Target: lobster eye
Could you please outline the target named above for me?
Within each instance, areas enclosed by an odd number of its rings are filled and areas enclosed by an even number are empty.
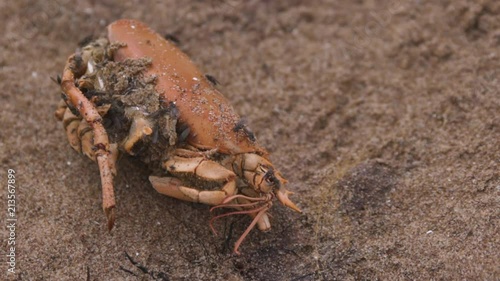
[[[271,184],[272,185],[276,184],[275,183],[275,178],[273,177],[266,177],[266,179],[265,179],[267,183]]]
[[[272,170],[268,170],[270,171],[267,171],[264,177],[265,182],[271,186],[273,186],[277,185],[279,181],[278,180],[275,176],[273,171]]]

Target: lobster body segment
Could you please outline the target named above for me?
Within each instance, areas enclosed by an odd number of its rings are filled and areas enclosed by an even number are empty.
[[[235,130],[241,118],[237,115],[230,103],[208,80],[193,63],[190,58],[173,44],[166,40],[143,23],[133,20],[119,20],[108,26],[108,37],[111,43],[120,43],[126,45],[114,52],[114,60],[119,61],[149,57],[152,62],[146,73],[157,77],[156,88],[161,96],[160,100],[164,103],[174,102],[180,111],[179,122],[185,124],[191,129],[187,139],[188,143],[200,149],[217,149],[219,153],[232,154],[255,152],[262,155],[268,153],[259,146],[242,130]]]

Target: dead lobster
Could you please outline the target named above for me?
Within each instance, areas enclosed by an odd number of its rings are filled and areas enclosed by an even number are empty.
[[[225,207],[237,210],[212,218],[211,223],[221,217],[237,214],[248,214],[254,219],[235,245],[234,252],[238,253],[238,248],[245,237],[256,224],[260,230],[266,231],[271,227],[267,213],[275,198],[288,207],[299,212],[299,208],[287,197],[292,193],[284,187],[287,182],[270,161],[268,152],[257,144],[255,137],[222,94],[216,89],[210,79],[201,73],[186,54],[140,21],[123,19],[109,25],[107,37],[95,40],[84,46],[68,58],[60,83],[64,96],[55,114],[62,121],[71,146],[98,163],[101,179],[104,211],[107,217],[109,230],[113,227],[115,202],[112,177],[116,174],[115,163],[119,153],[125,153],[137,157],[149,166],[157,176],[149,176],[150,183],[160,193],[183,200],[211,205],[215,208]]]

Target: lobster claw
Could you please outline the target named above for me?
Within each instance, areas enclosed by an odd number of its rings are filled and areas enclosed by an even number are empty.
[[[279,201],[284,205],[300,213],[302,213],[302,211],[288,198],[288,194],[289,195],[295,194],[283,187],[281,187],[276,193],[276,195]]]

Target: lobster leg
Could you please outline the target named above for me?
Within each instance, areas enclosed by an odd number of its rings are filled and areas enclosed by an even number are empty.
[[[66,107],[64,107],[64,112],[61,117],[59,117],[60,113],[57,113],[61,110],[59,108],[56,112],[56,115],[63,123],[64,128],[66,132],[68,140],[72,148],[79,153],[84,153],[87,157],[95,162],[96,160],[95,154],[93,146],[93,134],[92,129],[87,122],[80,117],[75,115]],[[112,143],[110,146],[110,151],[109,164],[113,175],[117,175],[116,168],[116,164],[117,158],[119,154],[118,148],[118,144]]]
[[[166,170],[174,174],[193,174],[205,181],[220,182],[224,186],[219,190],[205,191],[201,191],[191,187],[183,186],[179,179],[166,177],[162,178],[151,176],[150,181],[155,189],[159,192],[166,195],[186,201],[197,202],[211,205],[215,205],[219,204],[228,196],[234,195],[236,191],[236,183],[235,179],[236,175],[231,171],[215,162],[202,157],[187,158],[178,156],[174,156],[163,164]]]
[[[75,115],[66,107],[62,117],[61,118],[62,123],[63,121],[63,126],[66,132],[67,137],[71,147],[76,151],[81,154],[81,142],[78,136],[77,132],[82,118]]]
[[[150,176],[149,179],[154,188],[160,193],[172,197],[182,200],[192,202],[201,203],[209,205],[218,205],[228,196],[235,194],[236,188],[234,180],[225,184],[221,190],[207,191],[201,191],[194,188],[183,186],[181,181],[179,179],[171,177],[160,177]]]
[[[93,147],[100,172],[102,188],[103,204],[103,209],[106,215],[108,223],[108,229],[111,230],[114,224],[115,216],[114,212],[115,204],[112,169],[110,158],[110,148],[108,136],[103,126],[101,116],[95,107],[83,94],[75,85],[75,75],[80,75],[84,73],[86,67],[80,56],[71,55],[68,59],[63,72],[61,83],[61,87],[63,91],[68,98],[68,102],[75,107],[83,118],[91,128],[93,133]]]

